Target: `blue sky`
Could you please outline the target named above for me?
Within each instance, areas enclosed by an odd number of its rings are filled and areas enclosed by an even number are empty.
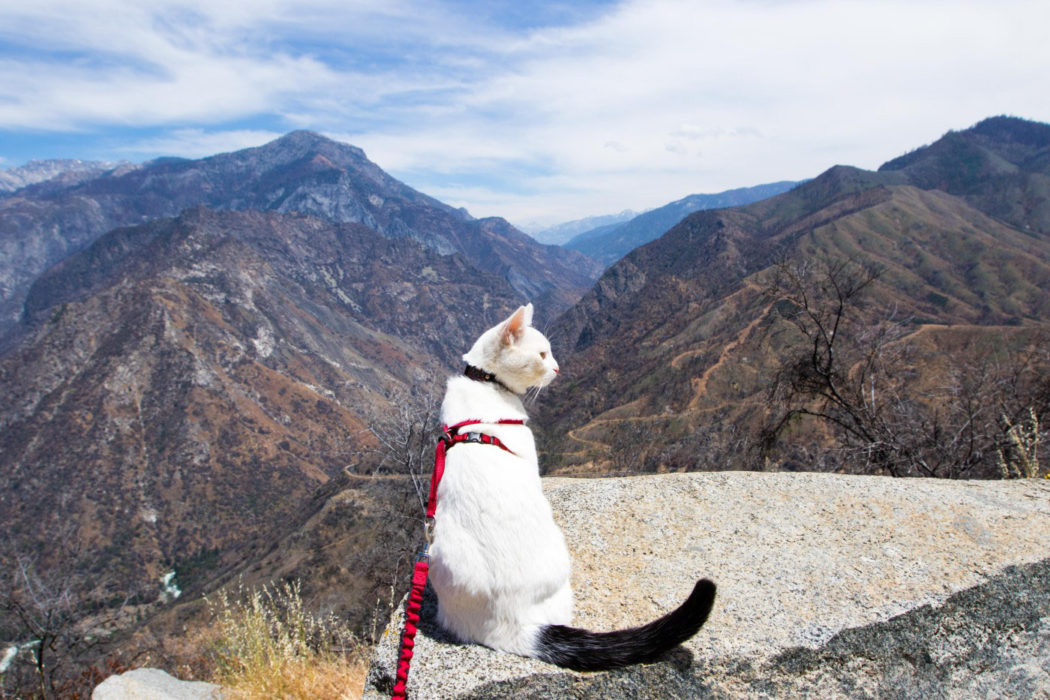
[[[658,206],[689,194],[812,176],[837,163],[869,167],[991,115],[1008,114],[1050,122],[1050,3],[1040,0],[691,0],[524,2],[455,0],[94,0],[3,0],[0,17],[0,168],[53,157],[140,161],[162,155],[194,157],[256,145],[303,127],[361,147],[379,166],[421,191],[480,216],[498,215],[529,228],[589,215]]]

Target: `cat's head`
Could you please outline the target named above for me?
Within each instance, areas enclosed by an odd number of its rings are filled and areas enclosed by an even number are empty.
[[[558,373],[559,367],[551,351],[550,343],[542,333],[531,326],[533,310],[531,303],[517,309],[510,317],[483,333],[463,358],[467,363],[492,374],[509,389],[520,394],[532,387],[543,387],[550,383]]]

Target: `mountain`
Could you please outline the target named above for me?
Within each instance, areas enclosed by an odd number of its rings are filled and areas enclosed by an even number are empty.
[[[0,195],[7,194],[37,183],[48,182],[56,186],[69,186],[86,179],[96,177],[118,165],[114,163],[91,161],[84,161],[77,159],[52,159],[31,161],[22,166],[0,170]]]
[[[798,304],[769,293],[780,270],[818,271],[822,261],[851,261],[883,270],[849,313],[857,344],[856,361],[863,361],[864,332],[890,328],[902,336],[885,346],[897,370],[879,378],[883,398],[904,391],[894,410],[915,410],[916,401],[936,402],[935,421],[962,406],[998,405],[983,396],[970,405],[960,397],[979,390],[980,377],[1007,402],[1017,395],[1010,381],[1045,382],[1045,334],[1050,324],[1050,240],[1040,222],[1048,200],[1040,194],[1050,151],[1050,125],[1001,118],[989,120],[887,164],[876,173],[839,165],[788,192],[747,206],[693,213],[659,239],[637,249],[609,268],[591,291],[550,329],[564,372],[548,392],[535,423],[542,426],[552,471],[597,473],[694,469],[754,468],[763,461],[747,450],[761,441],[761,425],[770,415],[770,394],[780,371],[798,361]],[[821,460],[833,468],[829,431],[808,433],[813,457],[779,462],[779,468]],[[810,291],[833,302],[835,290],[821,277]],[[986,357],[983,373],[963,377],[959,367]],[[994,425],[1005,408],[995,408],[983,418]],[[1020,363],[1014,381],[1006,377],[1013,361]],[[901,431],[920,425],[917,418],[901,423]],[[974,166],[960,173],[960,160]]]
[[[779,194],[796,186],[797,182],[782,181],[751,187],[734,189],[715,194],[693,194],[664,206],[636,216],[620,224],[608,223],[580,233],[564,244],[566,248],[579,251],[607,265],[611,264],[635,248],[659,237],[689,214],[696,211],[738,206],[761,200]]]
[[[75,177],[53,176],[0,197],[0,393],[0,517],[8,525],[0,549],[0,570],[27,573],[0,590],[0,640],[24,640],[40,634],[24,627],[10,605],[46,603],[45,616],[91,637],[184,611],[167,607],[177,586],[191,601],[233,575],[261,583],[259,572],[295,571],[312,579],[310,590],[335,598],[359,631],[366,631],[368,611],[403,559],[406,532],[412,527],[419,454],[432,451],[433,409],[447,373],[461,368],[460,355],[483,330],[529,298],[549,315],[572,304],[597,275],[598,265],[578,253],[539,244],[500,218],[476,219],[397,182],[355,148],[306,132],[295,132],[262,147],[195,160],[169,158]],[[346,552],[338,567],[303,542],[324,539],[324,552]]]
[[[137,167],[123,167],[59,189],[44,183],[32,185],[0,199],[0,320],[9,327],[18,320],[29,284],[44,270],[111,229],[178,215],[182,210],[200,205],[222,210],[257,210],[305,213],[335,222],[358,222],[387,236],[415,239],[439,256],[459,252],[480,269],[492,270],[511,283],[520,298],[541,301],[553,312],[564,308],[588,287],[598,273],[598,265],[581,255],[541,245],[500,219],[477,219],[416,191],[385,173],[359,149],[301,130],[262,146],[196,160],[165,158]]]
[[[965,131],[949,133],[935,143],[890,161],[879,168],[880,173],[901,173],[911,184],[924,189],[937,189],[960,197],[978,209],[1019,229],[1045,235],[1050,234],[1050,153],[1047,149],[1047,124],[1007,117],[993,117],[985,120]]]
[[[617,214],[602,215],[582,218],[566,222],[534,232],[532,235],[535,239],[544,243],[562,245],[566,243],[575,236],[597,228],[614,226],[625,222],[639,215],[631,210],[624,210]]]
[[[419,521],[414,485],[433,444],[426,431],[444,376],[476,335],[531,293],[567,307],[587,274],[586,259],[537,244],[500,219],[474,220],[389,178],[356,149],[301,131],[259,148],[200,160],[165,160],[109,172],[71,186],[30,185],[0,200],[0,237],[25,268],[53,259],[46,271],[24,276],[18,336],[0,355],[0,516],[8,526],[0,546],[0,571],[25,565],[71,592],[84,631],[133,626],[138,618],[182,630],[198,594],[241,575],[249,583],[305,576],[313,602],[361,622],[380,591],[402,585]],[[994,121],[945,138],[977,144],[989,163],[970,179],[938,171],[943,146],[933,144],[876,173],[840,166],[780,195],[741,207],[695,212],[662,236],[618,260],[549,330],[564,370],[539,403],[535,421],[549,470],[579,474],[725,468],[832,469],[830,430],[795,428],[799,449],[816,444],[813,461],[788,452],[758,465],[745,447],[757,441],[777,368],[790,366],[796,306],[768,294],[777,265],[839,259],[878,262],[884,269],[858,313],[867,321],[889,308],[902,320],[897,381],[931,393],[950,383],[955,360],[968,358],[977,344],[1038,355],[1050,308],[1050,236],[1018,216],[1045,210],[1037,190],[1050,143],[1050,127],[1017,120]],[[1000,405],[961,390],[954,401],[999,418]],[[180,606],[168,606],[162,578],[171,572],[184,595]],[[13,634],[0,614],[0,640],[29,638]],[[987,374],[1009,390],[1011,378]]]
[[[26,301],[27,332],[17,347],[0,357],[0,476],[0,515],[6,527],[0,554],[6,571],[20,555],[69,583],[81,610],[95,608],[98,615],[147,614],[161,604],[161,576],[175,570],[178,586],[198,592],[220,573],[264,554],[305,516],[318,489],[346,474],[371,474],[379,464],[370,454],[382,448],[371,428],[440,392],[447,369],[460,366],[459,355],[487,325],[513,310],[519,295],[502,276],[475,268],[462,254],[436,255],[414,238],[388,238],[359,223],[339,223],[300,214],[194,208],[179,216],[111,231],[47,271],[33,284]]]

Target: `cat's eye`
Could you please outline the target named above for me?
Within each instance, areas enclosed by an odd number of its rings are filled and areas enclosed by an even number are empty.
[[[541,359],[546,359],[548,355],[549,354],[545,351],[541,351],[540,354]]]

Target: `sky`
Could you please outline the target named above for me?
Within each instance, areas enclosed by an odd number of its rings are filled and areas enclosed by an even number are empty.
[[[294,129],[309,129],[362,148],[380,167],[412,187],[479,216],[501,216],[528,230],[586,216],[652,208],[692,194],[815,176],[835,163],[869,168],[990,116],[1006,114],[1050,123],[1050,3],[1043,0],[570,0],[550,2],[523,0],[3,0],[0,14],[0,169],[47,157],[140,162],[159,156],[199,157],[262,144]]]

